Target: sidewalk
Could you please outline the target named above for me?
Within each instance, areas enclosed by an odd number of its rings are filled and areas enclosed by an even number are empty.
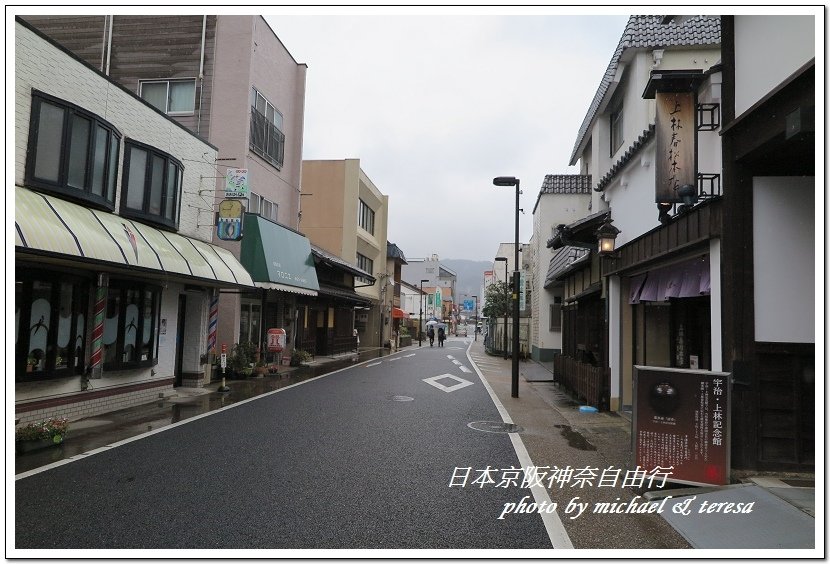
[[[15,455],[15,474],[19,474],[75,457],[131,438],[283,387],[363,361],[388,355],[388,349],[368,348],[359,351],[329,356],[317,356],[300,367],[280,366],[277,374],[267,374],[261,377],[252,376],[243,380],[225,380],[230,392],[218,392],[222,380],[215,381],[200,388],[178,387],[168,391],[157,401],[70,422],[70,428],[67,440],[59,446]]]
[[[723,487],[691,487],[671,484],[663,491],[630,490],[643,498],[659,501],[664,497],[671,496],[661,517],[692,548],[717,549],[765,549],[769,548],[812,549],[816,546],[815,529],[815,488],[812,476],[769,476],[741,475],[741,483]],[[632,456],[631,439],[631,421],[611,412],[581,412],[579,404],[554,382],[549,368],[533,361],[519,362],[519,398],[511,397],[512,360],[486,354],[481,340],[473,342],[469,353],[515,424],[524,429],[520,435],[535,466],[571,465],[587,459],[579,453],[590,452],[601,467],[629,468]],[[748,515],[693,513],[687,516],[672,512],[669,507],[691,498],[695,508],[704,503],[753,503],[753,511]],[[572,527],[567,529],[575,547],[596,545],[597,537],[581,539],[585,527]],[[603,535],[619,536],[620,547],[630,545],[632,530],[612,531],[604,530]],[[570,449],[556,448],[557,433],[566,439]],[[557,425],[554,413],[566,422]],[[819,548],[824,548],[822,536]]]

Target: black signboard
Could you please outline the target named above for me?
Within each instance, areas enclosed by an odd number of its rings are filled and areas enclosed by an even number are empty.
[[[730,374],[720,372],[640,366],[634,366],[635,395],[634,406],[634,440],[635,464],[648,471],[660,466],[663,471],[671,467],[670,481],[698,485],[725,485],[729,483],[730,454]]]

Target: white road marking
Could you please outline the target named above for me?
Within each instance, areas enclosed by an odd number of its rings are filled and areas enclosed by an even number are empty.
[[[393,358],[389,358],[388,361],[393,361],[400,360],[401,357],[397,357]]]
[[[554,549],[574,549],[573,545],[566,531],[558,514],[542,512],[540,515]],[[519,434],[515,433],[508,433],[522,468],[535,467]],[[482,383],[487,391],[505,423],[513,423],[512,419],[495,393],[474,362],[473,365]],[[530,488],[536,503],[540,505],[546,501],[548,505],[552,503],[548,492],[542,485],[534,484]],[[467,353],[468,359],[472,360],[468,349]]]
[[[471,373],[472,371],[468,368],[465,366],[462,365],[459,367],[461,371],[467,373]]]
[[[377,366],[381,364],[381,362],[374,362],[376,363],[367,364],[366,367],[370,367]]]
[[[474,384],[472,382],[450,374],[444,374],[423,379],[423,381],[441,390],[449,393]],[[460,383],[450,386],[445,386],[437,381],[448,378],[456,381]]]
[[[404,355],[403,358],[406,358],[410,357],[415,356],[416,353],[410,353],[412,354]]]

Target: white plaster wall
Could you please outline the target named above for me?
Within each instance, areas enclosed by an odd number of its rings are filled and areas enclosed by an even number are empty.
[[[816,17],[808,15],[737,15],[735,19],[735,115],[738,117],[816,55]]]
[[[756,177],[753,182],[753,239],[755,340],[763,342],[815,343],[815,177]]]
[[[616,241],[616,247],[621,246],[659,225],[658,219],[658,210],[655,203],[654,143],[652,140],[604,190],[605,203],[611,207],[614,224],[620,231]]]
[[[550,305],[554,303],[554,297],[562,293],[543,289],[550,261],[557,251],[547,248],[547,240],[551,238],[557,225],[571,223],[589,214],[587,208],[592,194],[542,194],[539,200],[534,218],[539,217],[538,228],[540,236],[535,242],[537,267],[533,300],[537,304],[533,314],[537,319],[537,332],[535,344],[542,349],[562,349],[562,331],[550,331]]]

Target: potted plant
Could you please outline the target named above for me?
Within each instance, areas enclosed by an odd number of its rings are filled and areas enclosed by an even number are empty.
[[[61,444],[66,436],[69,426],[68,419],[64,418],[50,418],[43,421],[30,423],[17,428],[15,432],[15,442],[17,452],[26,452],[37,449]]]
[[[255,345],[249,342],[241,342],[235,344],[228,359],[228,369],[233,375],[233,377],[243,379],[251,374],[254,360],[254,355]]]
[[[304,362],[308,362],[312,358],[311,354],[306,351],[299,349],[294,349],[291,355],[290,366],[297,367],[304,363]]]

